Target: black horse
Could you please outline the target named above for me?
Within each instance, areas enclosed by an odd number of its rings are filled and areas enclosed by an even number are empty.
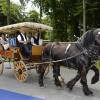
[[[94,71],[95,73],[94,77],[93,77],[91,82],[92,84],[96,83],[99,79],[99,72],[95,65],[94,64],[96,59],[97,61],[98,57],[98,56],[100,52],[100,28],[96,29],[90,30],[83,34],[76,42],[71,44],[55,43],[50,43],[45,46],[43,51],[42,60],[45,61],[56,61],[54,62],[53,63],[53,74],[55,81],[55,85],[57,86],[61,86],[60,67],[61,65],[78,70],[77,75],[71,80],[66,84],[69,89],[72,90],[74,85],[75,85],[78,80],[80,79],[80,83],[81,83],[83,87],[83,91],[85,95],[92,95],[93,93],[88,87],[87,80],[86,76],[88,72],[90,69]],[[44,73],[46,68],[44,67],[40,67],[40,71],[39,82],[40,86],[42,86],[44,85],[43,82]]]

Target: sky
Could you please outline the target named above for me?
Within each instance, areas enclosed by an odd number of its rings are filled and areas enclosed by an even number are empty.
[[[31,2],[29,2],[26,7],[26,11],[24,12],[28,12],[33,9],[37,11],[38,12],[39,12],[39,8],[38,8],[34,6],[33,6]],[[20,4],[19,0],[11,0],[11,2],[13,2],[20,5]]]

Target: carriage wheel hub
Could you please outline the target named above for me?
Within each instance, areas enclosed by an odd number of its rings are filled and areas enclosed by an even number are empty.
[[[22,70],[20,68],[18,71],[19,74],[22,74]]]

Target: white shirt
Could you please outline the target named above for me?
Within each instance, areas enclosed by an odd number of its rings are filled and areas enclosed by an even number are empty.
[[[31,41],[32,46],[33,45],[38,45],[34,43],[34,38],[32,36]]]
[[[34,43],[34,38],[32,36],[31,41],[32,46],[33,45],[38,45]],[[41,39],[39,39],[39,45],[42,45],[43,44],[43,40]]]
[[[18,35],[17,38],[19,42],[23,40],[22,39],[20,35]],[[22,33],[20,34],[23,36],[24,40],[25,43],[27,41],[24,34]]]

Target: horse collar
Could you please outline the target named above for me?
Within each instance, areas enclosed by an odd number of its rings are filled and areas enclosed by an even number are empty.
[[[52,55],[51,51],[52,53],[52,49],[54,45],[54,44],[53,42],[50,48],[49,56],[51,59],[51,53]]]

